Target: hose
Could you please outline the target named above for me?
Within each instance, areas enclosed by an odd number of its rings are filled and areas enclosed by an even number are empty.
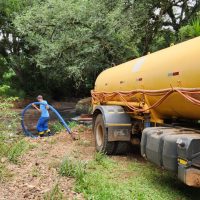
[[[24,116],[27,110],[31,107],[32,107],[32,104],[39,105],[46,105],[44,106],[48,105],[49,109],[53,112],[54,112],[57,117],[63,125],[68,133],[71,134],[71,130],[70,129],[64,120],[56,109],[52,106],[48,104],[45,104],[41,102],[33,102],[35,103],[31,103],[25,107],[21,114],[21,123],[22,129],[24,133],[27,136],[32,137],[34,138],[38,136],[35,136],[25,128],[24,120]]]
[[[116,99],[116,97],[120,99],[130,110],[137,112],[145,112],[155,108],[162,104],[171,94],[176,93],[180,94],[182,96],[191,103],[195,105],[200,106],[200,100],[196,99],[190,95],[200,95],[200,88],[166,88],[168,89],[154,90],[141,90],[123,91],[105,92],[101,92],[91,91],[92,99],[93,104],[103,104],[103,103],[108,101],[112,101],[115,96]],[[149,96],[161,96],[161,98],[156,101],[153,105],[151,105],[147,108],[139,108],[132,105],[131,106],[131,102],[127,101],[127,98],[131,98],[139,94]]]

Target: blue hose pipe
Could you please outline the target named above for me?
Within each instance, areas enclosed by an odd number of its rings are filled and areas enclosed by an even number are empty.
[[[35,138],[36,137],[38,136],[35,136],[30,132],[26,129],[24,122],[24,116],[27,110],[31,107],[32,107],[32,104],[39,105],[48,105],[50,110],[55,113],[55,114],[60,121],[63,125],[68,133],[71,134],[71,131],[69,127],[59,113],[54,107],[53,109],[53,106],[46,104],[45,104],[41,102],[33,102],[35,103],[31,103],[25,107],[21,114],[21,123],[22,129],[25,135],[31,137]]]

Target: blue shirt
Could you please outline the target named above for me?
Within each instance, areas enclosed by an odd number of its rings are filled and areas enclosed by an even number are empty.
[[[44,101],[40,102],[44,104],[40,104],[41,116],[42,117],[49,117],[49,113],[47,109],[46,110],[46,105],[48,105],[47,101],[43,100]]]

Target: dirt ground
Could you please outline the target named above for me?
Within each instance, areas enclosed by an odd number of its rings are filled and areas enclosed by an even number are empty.
[[[15,164],[7,163],[8,168],[12,173],[12,177],[9,181],[4,183],[0,183],[0,200],[7,200],[38,199],[43,199],[45,195],[49,191],[57,184],[59,184],[59,187],[64,195],[68,199],[84,199],[82,194],[74,193],[74,179],[66,177],[59,176],[58,171],[58,167],[63,159],[63,158],[67,157],[71,157],[80,159],[86,161],[92,159],[94,151],[94,144],[92,136],[91,130],[87,130],[82,134],[80,139],[76,141],[72,141],[71,137],[64,132],[58,134],[51,137],[41,138],[36,139],[26,138],[26,140],[34,146],[21,158],[20,164]],[[85,144],[87,145],[80,145]]]

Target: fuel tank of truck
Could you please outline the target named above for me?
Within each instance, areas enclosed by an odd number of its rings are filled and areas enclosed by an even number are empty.
[[[198,37],[151,54],[125,63],[108,69],[102,72],[98,77],[96,81],[94,91],[97,92],[102,92],[131,91],[140,89],[143,90],[160,90],[170,88],[191,88],[200,89],[200,37]],[[200,107],[192,103],[178,93],[174,93],[169,96],[157,107],[152,110],[160,119],[176,117],[177,118],[200,119]],[[159,100],[160,96],[147,96],[147,103],[149,107]],[[200,100],[200,94],[191,94],[195,99]],[[132,98],[132,102],[142,100],[140,96],[135,97],[137,98]],[[112,101],[121,101],[117,98],[113,97]]]

